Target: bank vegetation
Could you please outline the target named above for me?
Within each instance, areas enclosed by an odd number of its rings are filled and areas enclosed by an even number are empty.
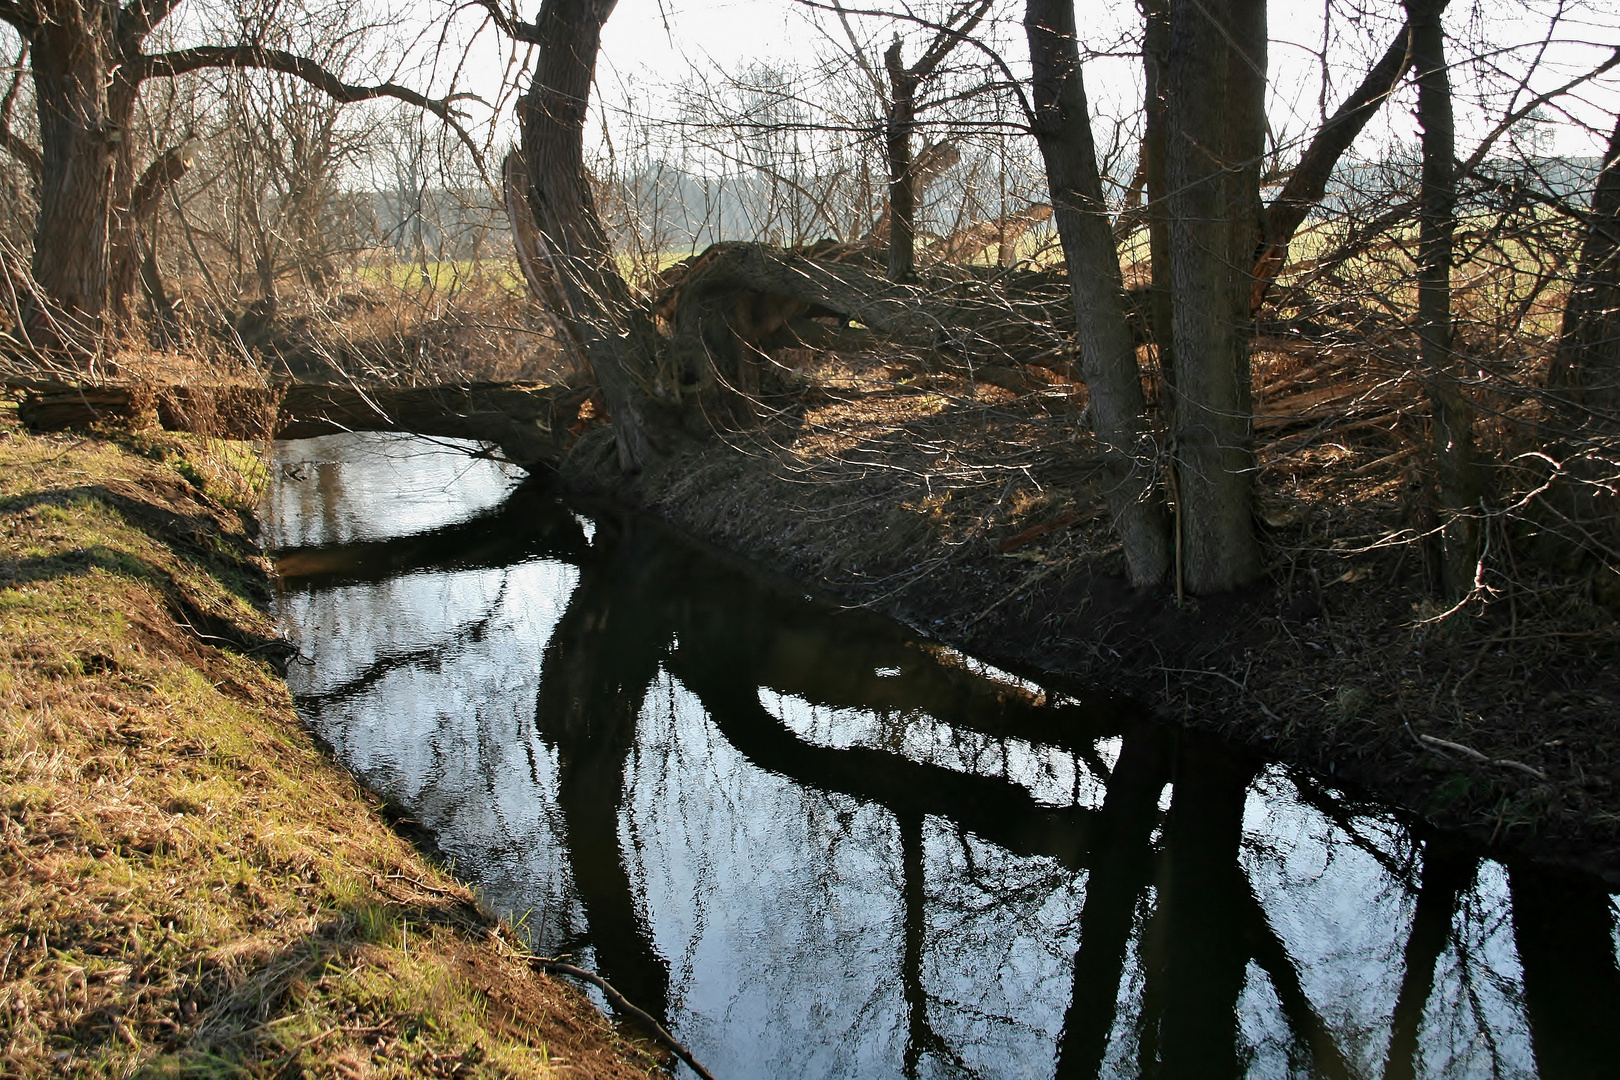
[[[9,1076],[235,1075],[629,1077],[655,1072],[657,1061],[620,1037],[578,991],[534,972],[513,929],[486,915],[472,894],[410,843],[408,823],[366,793],[315,742],[294,711],[278,666],[294,661],[269,619],[267,566],[253,541],[253,511],[264,474],[248,447],[162,433],[43,437],[24,434],[9,407],[0,416],[0,942],[0,1071]]]

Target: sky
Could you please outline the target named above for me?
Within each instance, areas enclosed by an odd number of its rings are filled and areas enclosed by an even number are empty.
[[[657,82],[677,79],[695,63],[735,70],[754,60],[811,62],[828,42],[792,0],[620,0],[604,32],[598,78],[607,101],[615,86],[637,92],[638,101],[657,97],[649,92]],[[1332,7],[1340,37],[1327,45],[1330,68],[1338,68],[1326,104],[1329,111],[1359,80],[1365,53],[1386,46],[1401,25],[1399,0],[1364,0],[1365,14],[1353,15],[1350,0],[1273,0],[1270,6],[1272,121],[1278,132],[1307,132],[1319,121],[1322,105],[1319,76],[1324,6]],[[1620,44],[1620,4],[1604,0],[1453,0],[1447,19],[1455,54],[1483,36],[1502,51],[1493,60],[1497,79],[1508,79],[1533,56],[1540,55],[1545,69],[1531,84],[1531,92],[1547,89],[1596,64]],[[1620,68],[1565,102],[1571,118],[1550,109],[1547,150],[1558,153],[1599,153],[1620,102]],[[1138,59],[1093,59],[1085,70],[1094,111],[1117,112],[1133,108],[1139,93]],[[1083,46],[1096,50],[1114,48],[1139,19],[1134,0],[1077,0]],[[1457,73],[1459,136],[1480,138],[1493,123],[1462,94],[1478,70]],[[1410,115],[1391,108],[1368,138],[1416,139],[1416,129]],[[1021,3],[1004,7],[1001,31],[1010,53],[1021,55]],[[1565,8],[1566,21],[1556,38],[1542,46],[1548,11]]]

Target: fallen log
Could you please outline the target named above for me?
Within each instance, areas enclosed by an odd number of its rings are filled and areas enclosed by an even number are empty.
[[[20,392],[19,419],[34,432],[84,428],[98,423],[155,424],[165,429],[247,440],[303,438],[345,431],[397,431],[494,443],[506,458],[526,469],[557,468],[574,441],[576,424],[590,391],[568,387],[493,383],[405,388],[301,384],[261,386],[78,386],[34,383],[9,385],[14,393]]]

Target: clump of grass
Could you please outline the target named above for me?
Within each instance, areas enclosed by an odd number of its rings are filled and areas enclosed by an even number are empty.
[[[271,661],[282,649],[263,610],[264,570],[240,507],[254,487],[218,449],[175,436],[41,438],[22,434],[6,411],[0,415],[0,869],[0,1073],[10,1076],[250,1075],[423,1076],[640,1076],[654,1064],[624,1043],[579,994],[530,970],[509,930],[483,915],[471,894],[389,829],[370,797],[312,744]]]

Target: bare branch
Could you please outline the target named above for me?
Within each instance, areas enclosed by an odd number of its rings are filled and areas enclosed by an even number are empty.
[[[1319,130],[1282,190],[1267,208],[1264,238],[1255,262],[1251,307],[1257,310],[1281,268],[1290,241],[1312,206],[1320,201],[1337,162],[1378,109],[1399,86],[1411,64],[1409,23],[1402,30],[1360,85]]]
[[[165,192],[188,173],[192,164],[192,145],[189,143],[163,151],[145,170],[136,185],[131,196],[130,211],[137,221],[143,221],[153,211]]]
[[[126,67],[125,75],[137,84],[149,78],[170,77],[211,68],[256,69],[276,71],[298,78],[344,104],[387,98],[398,100],[433,114],[452,128],[469,152],[487,187],[498,196],[499,188],[489,176],[480,147],[458,120],[454,102],[475,97],[469,94],[460,94],[441,99],[430,98],[410,88],[392,82],[364,85],[347,83],[312,59],[282,50],[251,44],[230,46],[201,46],[159,54],[139,56]]]
[[[476,0],[476,2],[488,12],[497,29],[515,40],[535,45],[544,44],[538,25],[527,22],[505,11],[499,0]]]
[[[11,118],[23,76],[27,68],[29,45],[25,40],[14,66],[11,82],[0,102],[0,146],[27,168],[36,186],[41,180],[43,164],[40,153],[12,130],[10,124]]]
[[[1000,54],[976,38],[958,33],[958,40],[982,53],[1002,75],[1017,97],[1021,109],[1030,125],[1034,124],[1034,111],[1023,88],[1023,84]],[[797,0],[806,7],[829,11],[847,11],[847,14],[887,18],[909,23],[938,31],[944,31],[948,29],[937,22],[923,18],[907,12],[895,12],[872,9],[836,8],[831,3],[820,0]]]
[[[38,19],[25,13],[24,9],[12,0],[0,0],[0,20],[10,25],[26,37],[39,27]]]
[[[181,0],[131,0],[119,13],[116,22],[116,34],[121,48],[127,53],[135,53],[142,41],[178,7]]]
[[[448,101],[431,99],[416,91],[392,82],[364,85],[347,83],[312,59],[282,50],[251,44],[227,46],[200,46],[164,53],[137,57],[126,68],[126,75],[137,82],[156,77],[169,77],[212,68],[259,69],[276,71],[296,77],[324,92],[340,103],[353,103],[387,97],[406,102],[448,120],[452,115]]]
[[[832,6],[849,41],[851,53],[869,80],[874,91],[881,97],[886,93],[884,83],[867,56],[848,19],[847,13],[839,0],[832,0]]]
[[[947,19],[939,28],[933,41],[920,59],[911,69],[912,73],[921,79],[930,76],[956,45],[972,33],[989,9],[993,0],[979,0],[976,7],[970,9],[966,3],[961,10]],[[956,18],[965,14],[965,18],[960,27],[954,25]]]
[[[1607,60],[1593,69],[1576,77],[1557,87],[1533,98],[1522,107],[1507,114],[1480,143],[1470,157],[1459,165],[1459,173],[1471,173],[1484,159],[1491,148],[1502,135],[1541,106],[1585,83],[1592,81],[1620,64],[1620,48],[1616,48]]]
[[[27,169],[35,183],[39,182],[43,165],[41,154],[8,127],[0,127],[0,146]]]

